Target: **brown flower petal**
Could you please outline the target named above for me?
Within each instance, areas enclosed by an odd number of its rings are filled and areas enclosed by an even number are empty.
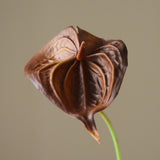
[[[112,102],[118,93],[127,65],[127,49],[124,43],[120,40],[108,40],[97,37],[77,27],[78,28],[77,32],[72,26],[67,28],[62,31],[49,42],[34,56],[30,60],[25,67],[25,73],[27,76],[40,91],[54,104],[65,112],[77,118],[82,121],[91,135],[99,142],[100,140],[93,117],[95,113],[104,109]]]

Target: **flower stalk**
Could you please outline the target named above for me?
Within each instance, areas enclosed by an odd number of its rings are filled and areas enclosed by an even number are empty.
[[[117,137],[114,129],[111,123],[111,122],[107,116],[103,111],[100,111],[99,114],[100,114],[102,118],[105,122],[109,130],[112,137],[112,138],[114,145],[117,158],[117,160],[121,160],[121,154],[119,145]]]

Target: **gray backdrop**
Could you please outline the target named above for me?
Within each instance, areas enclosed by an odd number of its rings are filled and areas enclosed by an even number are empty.
[[[0,52],[1,56],[0,61],[1,76],[0,81],[0,150],[0,160],[7,160],[90,160],[105,159],[112,160],[116,159],[114,148],[109,132],[102,119],[98,114],[95,116],[97,127],[101,137],[101,144],[99,145],[88,133],[81,122],[76,119],[70,117],[54,106],[38,91],[34,87],[29,80],[24,77],[23,69],[26,62],[48,42],[52,38],[64,28],[70,25],[77,25],[86,30],[100,37],[118,39],[123,39],[128,48],[129,54],[129,65],[119,94],[116,99],[105,111],[110,118],[115,128],[120,144],[123,160],[155,160],[159,159],[160,143],[160,98],[159,94],[160,86],[160,51],[159,47],[160,27],[160,0],[136,0],[132,1],[126,0],[118,1],[96,0],[97,1],[82,0],[78,1],[74,0],[44,0],[0,0]]]

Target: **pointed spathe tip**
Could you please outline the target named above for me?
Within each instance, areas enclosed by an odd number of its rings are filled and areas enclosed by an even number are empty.
[[[98,143],[99,145],[100,143],[100,137],[97,131],[98,130],[90,131],[88,130],[90,134]]]
[[[96,128],[96,126],[93,115],[92,113],[88,114],[87,116],[85,116],[84,115],[76,117],[83,122],[86,128],[92,137],[100,144],[100,137]]]

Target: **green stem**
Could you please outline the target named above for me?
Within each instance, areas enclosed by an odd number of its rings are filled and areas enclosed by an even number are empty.
[[[112,137],[112,138],[114,145],[116,153],[117,159],[117,160],[121,160],[121,156],[120,149],[117,137],[113,127],[110,120],[109,119],[106,114],[102,111],[99,112],[99,113],[107,125],[109,130]]]

